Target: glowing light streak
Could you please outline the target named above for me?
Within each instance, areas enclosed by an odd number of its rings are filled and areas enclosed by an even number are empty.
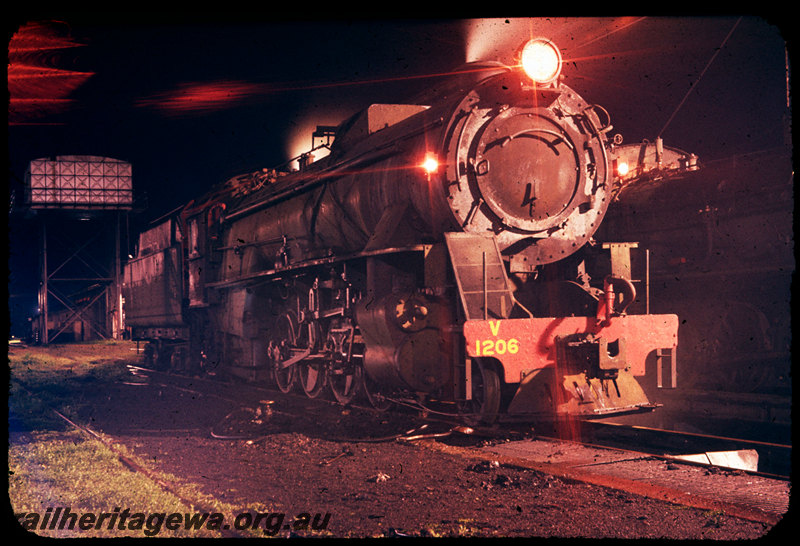
[[[78,72],[16,63],[12,63],[8,69],[8,87],[9,93],[12,98],[22,99],[26,98],[35,99],[60,98],[75,90],[95,73],[89,72]]]
[[[66,106],[74,102],[67,97],[90,78],[94,73],[58,69],[47,65],[56,61],[51,54],[51,50],[77,47],[83,45],[60,35],[61,30],[51,22],[32,22],[20,27],[13,35],[8,46],[8,121],[9,125],[29,125],[48,115],[62,112]]]
[[[632,17],[623,17],[618,20],[609,23],[608,26],[619,25],[618,28],[604,32],[593,38],[589,38],[583,42],[576,45],[572,48],[573,53],[577,49],[584,47],[597,41],[608,37],[648,18],[646,17],[640,17],[636,18]]]
[[[270,89],[274,92],[297,91],[323,89],[339,87],[370,85],[384,83],[399,82],[433,78],[443,78],[455,75],[473,73],[494,70],[493,68],[488,68],[484,67],[435,73],[431,73],[381,78],[324,83],[303,85],[293,85],[282,87],[273,87]]]
[[[13,35],[8,47],[9,56],[17,55],[22,53],[29,52],[41,53],[42,51],[56,49],[70,48],[85,45],[59,35],[59,31],[55,27],[61,23],[54,21],[46,22],[43,21],[39,22],[30,22],[19,28]]]
[[[183,84],[176,89],[135,101],[137,107],[151,107],[169,114],[179,114],[215,111],[243,103],[249,99],[263,95],[270,89],[265,85],[236,81],[215,81],[217,82]]]
[[[467,20],[466,61],[496,60],[506,64],[513,64],[514,60],[507,55],[520,44],[536,36],[546,37],[561,47],[565,64],[585,60],[593,60],[613,57],[623,53],[607,53],[601,56],[589,54],[578,57],[576,51],[629,28],[647,19],[646,17],[584,18],[579,17],[545,18],[534,18],[504,19],[495,18]],[[661,50],[649,49],[654,53]]]
[[[563,63],[574,63],[586,61],[590,61],[616,59],[622,59],[630,57],[653,55],[661,53],[663,50],[656,48],[639,48],[641,49],[618,51],[607,51],[600,54],[586,55],[578,56],[573,53],[567,58],[565,57]]]

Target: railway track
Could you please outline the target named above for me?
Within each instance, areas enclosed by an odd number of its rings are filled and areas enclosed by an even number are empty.
[[[757,452],[758,470],[739,469],[753,474],[787,481],[791,474],[791,445],[758,441],[747,439],[685,432],[617,423],[600,420],[570,423],[572,440],[586,445],[637,452],[644,456],[670,460],[692,461],[679,458],[686,455],[722,452]],[[564,439],[563,435],[548,435],[545,428],[553,423],[548,423],[536,434],[530,424],[507,423],[489,427],[465,427],[458,419],[457,414],[414,405],[412,401],[399,401],[388,411],[394,414],[400,413],[407,421],[399,432],[375,437],[341,438],[350,441],[416,440],[452,436],[459,437],[458,443],[464,445],[491,442],[506,442],[534,436],[556,440]],[[266,397],[272,411],[294,418],[300,417],[300,413],[271,404],[274,400],[292,400],[293,404],[301,404],[303,410],[328,407],[343,408],[335,401],[321,397],[310,399],[299,393],[282,393],[270,387],[250,384],[224,382],[211,378],[186,377],[181,375],[153,370],[137,366],[128,366],[134,374],[145,375],[173,388],[222,399],[239,405],[248,400],[252,404],[265,403],[262,398]],[[355,402],[347,407],[375,414],[382,413],[368,405]],[[206,385],[214,390],[193,388],[188,389],[180,384],[188,381],[195,385]],[[711,462],[705,466],[723,466]],[[473,442],[468,442],[467,437],[475,438]],[[245,391],[251,395],[242,396]],[[576,435],[575,424],[579,427]]]
[[[618,416],[602,420],[619,423],[640,425],[660,429],[679,430],[725,436],[734,436],[771,443],[787,444],[791,442],[792,430],[792,394],[744,393],[691,389],[664,389],[653,395],[654,401],[663,406],[655,413],[636,416]]]
[[[726,453],[730,452],[757,453],[758,470],[739,469],[752,473],[784,480],[790,480],[792,445],[758,441],[750,439],[669,430],[604,422],[585,422],[583,429],[586,433],[585,440],[603,446],[631,449],[659,456],[665,459],[675,459],[692,462],[682,456],[709,453]],[[695,459],[700,464],[712,464],[709,462],[702,462],[702,456]],[[715,466],[725,466],[723,461]]]
[[[216,508],[207,505],[203,502],[186,496],[177,484],[169,482],[124,453],[115,446],[111,438],[101,434],[84,424],[79,423],[77,419],[71,418],[48,404],[39,398],[43,405],[56,417],[74,429],[87,436],[90,440],[102,445],[116,456],[125,467],[132,471],[144,476],[164,491],[176,497],[186,506],[200,512],[210,513],[217,512]],[[225,526],[219,529],[220,535],[225,538],[243,538],[251,536]],[[37,397],[36,393],[30,390],[24,382],[18,379],[13,379],[15,383],[31,397]]]
[[[788,513],[791,483],[787,480],[739,470],[728,470],[715,466],[694,464],[669,457],[659,456],[641,452],[583,443],[538,437],[532,440],[516,441],[486,446],[482,451],[485,459],[536,470],[553,476],[611,488],[680,505],[712,511],[773,525],[781,521]]]
[[[472,429],[461,427],[456,421],[445,419],[442,414],[435,418],[412,411],[411,405],[399,404],[391,410],[382,411],[377,410],[366,403],[352,402],[345,407],[334,400],[323,397],[309,398],[303,394],[291,392],[287,393],[265,386],[240,382],[231,382],[214,378],[193,377],[136,366],[127,366],[135,376],[146,377],[149,384],[169,388],[202,396],[209,396],[229,403],[236,408],[223,419],[257,420],[266,413],[298,426],[305,422],[313,422],[315,413],[330,412],[331,407],[346,413],[359,412],[366,416],[378,417],[391,415],[396,417],[391,425],[386,425],[393,431],[371,436],[363,434],[328,438],[334,440],[365,443],[403,439],[411,440],[446,436],[452,433],[471,433]],[[246,439],[256,437],[262,433],[257,426],[251,433],[228,434],[214,428],[208,432],[213,437],[220,439]]]
[[[489,427],[464,428],[447,412],[425,412],[409,405],[401,405],[382,413],[397,415],[404,426],[395,425],[396,432],[370,438],[352,436],[338,439],[347,442],[417,441],[430,449],[460,454],[471,459],[482,459],[488,464],[502,464],[537,470],[551,475],[607,487],[682,505],[726,514],[771,525],[780,521],[788,511],[792,446],[702,434],[692,434],[647,427],[584,421],[571,431],[578,431],[579,441],[545,436],[542,429],[534,432],[529,424],[507,423]],[[725,464],[703,464],[680,458],[684,455],[724,451],[748,452],[752,450],[758,453],[759,467],[758,471],[726,468]],[[300,394],[283,394],[267,387],[231,384],[239,394],[248,391],[281,402],[301,403],[304,409],[340,407],[335,401],[320,398],[311,400]],[[356,404],[352,407],[375,413],[374,409]],[[215,387],[218,382],[211,381],[207,384]]]
[[[754,446],[735,439],[710,437],[706,435],[676,435],[667,431],[601,423],[583,423],[580,442],[545,437],[538,430],[535,434],[529,425],[510,424],[476,428],[463,427],[447,413],[425,413],[408,405],[401,405],[383,413],[360,403],[345,407],[323,397],[311,399],[300,393],[285,394],[265,386],[228,382],[213,378],[198,378],[130,366],[133,375],[129,385],[143,385],[163,389],[165,397],[170,390],[197,398],[210,397],[225,401],[242,422],[259,418],[257,412],[266,408],[276,420],[272,429],[255,428],[234,434],[218,426],[207,431],[210,436],[223,440],[258,441],[259,435],[290,431],[303,432],[305,427],[317,427],[315,415],[347,413],[343,420],[363,421],[372,417],[389,424],[373,430],[373,435],[365,435],[358,424],[344,429],[351,433],[326,432],[326,439],[350,443],[389,442],[397,441],[418,442],[430,449],[458,453],[468,458],[538,470],[548,474],[600,485],[679,504],[711,510],[766,523],[777,523],[788,506],[788,482],[786,476],[762,472],[729,471],[710,465],[699,465],[677,460],[674,455],[694,451],[700,452],[727,447]],[[70,419],[70,424],[80,428],[100,442],[101,436]],[[159,483],[165,489],[176,490],[171,484]],[[319,465],[332,463],[322,460]]]

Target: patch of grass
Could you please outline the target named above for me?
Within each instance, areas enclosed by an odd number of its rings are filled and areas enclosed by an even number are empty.
[[[15,383],[19,383],[28,390],[34,392],[46,403],[61,409],[81,398],[81,392],[90,387],[102,388],[104,384],[131,377],[125,364],[138,362],[140,357],[131,348],[130,342],[120,346],[124,351],[109,352],[105,350],[109,342],[102,342],[106,345],[98,345],[89,351],[84,344],[60,346],[17,348],[9,351],[9,365],[12,390],[9,394],[11,398],[25,395],[24,391],[12,388]]]
[[[72,418],[82,403],[83,393],[90,388],[102,389],[113,381],[131,378],[125,364],[138,358],[123,345],[115,359],[106,350],[111,343],[103,341],[87,349],[86,345],[39,348],[16,348],[8,353],[11,376],[8,405],[9,411],[9,500],[15,514],[25,514],[21,521],[23,527],[43,536],[58,537],[220,537],[219,531],[202,526],[198,529],[187,529],[182,525],[176,530],[169,530],[165,521],[158,521],[160,515],[179,514],[192,515],[206,512],[223,514],[225,524],[232,525],[234,516],[245,511],[271,512],[266,506],[242,507],[223,503],[201,492],[197,484],[187,483],[177,477],[153,470],[148,462],[100,433],[104,443],[77,430],[53,413],[53,408]],[[92,529],[81,529],[77,523],[70,530],[68,524],[62,529],[40,529],[42,519],[49,508],[52,514],[58,507],[76,514],[110,514]],[[149,470],[147,474],[136,471],[123,464],[115,450],[140,467]],[[137,512],[148,519],[137,529],[127,528]],[[132,518],[120,529],[119,516],[126,509]],[[191,499],[203,507],[190,506],[181,499]],[[167,483],[177,494],[165,490],[159,483]],[[253,536],[264,537],[260,529],[248,533]]]
[[[179,498],[165,491],[149,478],[125,467],[113,452],[99,442],[88,440],[78,431],[31,433],[26,442],[14,442],[9,449],[9,499],[15,514],[37,513],[40,519],[48,509],[66,508],[80,516],[86,513],[113,513],[115,509],[128,509],[132,513],[139,512],[148,516],[161,513],[192,513],[194,509],[183,504]],[[97,528],[82,530],[76,525],[71,531],[68,525],[62,530],[36,529],[35,534],[54,537],[96,537],[147,536],[142,529],[119,529],[117,525],[109,529],[107,520]],[[205,529],[191,530],[182,529],[174,531],[161,527],[156,536],[210,537],[220,534]],[[157,522],[154,518],[150,524],[151,534]]]
[[[270,513],[274,511],[262,504],[244,507],[223,502],[202,492],[196,484],[188,483],[176,476],[151,469],[147,463],[122,445],[112,444],[114,449],[136,465],[148,469],[149,475],[135,471],[122,463],[117,454],[101,442],[73,429],[63,432],[34,432],[12,443],[9,450],[9,498],[14,514],[26,514],[20,520],[22,524],[36,513],[40,522],[47,509],[66,508],[79,517],[84,514],[121,514],[126,508],[131,517],[138,512],[151,521],[136,529],[126,527],[132,518],[120,529],[118,524],[109,526],[109,519],[91,529],[80,529],[77,523],[72,530],[67,524],[63,529],[34,529],[37,535],[52,537],[220,537],[219,527],[203,525],[198,528],[186,528],[183,522],[196,514],[219,514],[223,524],[233,529],[236,515],[243,513]],[[180,514],[184,517],[178,529],[170,530],[164,524],[164,517],[170,514]],[[243,536],[265,537],[263,523],[260,528],[239,531]],[[187,503],[182,499],[192,499],[198,506]],[[163,489],[162,483],[170,484],[170,491]]]

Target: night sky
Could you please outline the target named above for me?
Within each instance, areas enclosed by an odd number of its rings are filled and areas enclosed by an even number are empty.
[[[20,20],[9,30],[9,121],[8,176],[13,208],[9,217],[11,301],[23,294],[35,300],[37,264],[30,237],[36,228],[18,207],[27,166],[32,159],[62,155],[98,155],[131,162],[136,198],[147,197],[148,209],[135,221],[144,222],[171,210],[233,175],[280,165],[301,151],[288,144],[298,140],[309,146],[314,125],[334,125],[373,102],[403,102],[467,60],[490,59],[511,63],[515,49],[531,34],[549,37],[562,48],[564,81],[591,102],[609,111],[614,129],[630,144],[662,134],[665,143],[697,154],[703,162],[785,145],[789,116],[784,38],[775,22],[755,17],[637,17],[463,20],[267,20],[242,16],[198,19],[187,22],[133,16],[99,17],[62,15],[49,22],[39,18]]]

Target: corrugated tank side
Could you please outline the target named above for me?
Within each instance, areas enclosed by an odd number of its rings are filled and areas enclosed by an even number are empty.
[[[137,327],[178,326],[184,325],[182,310],[183,294],[181,272],[181,246],[174,245],[169,247],[132,260],[125,267],[124,275],[125,281],[125,313],[127,325]]]

